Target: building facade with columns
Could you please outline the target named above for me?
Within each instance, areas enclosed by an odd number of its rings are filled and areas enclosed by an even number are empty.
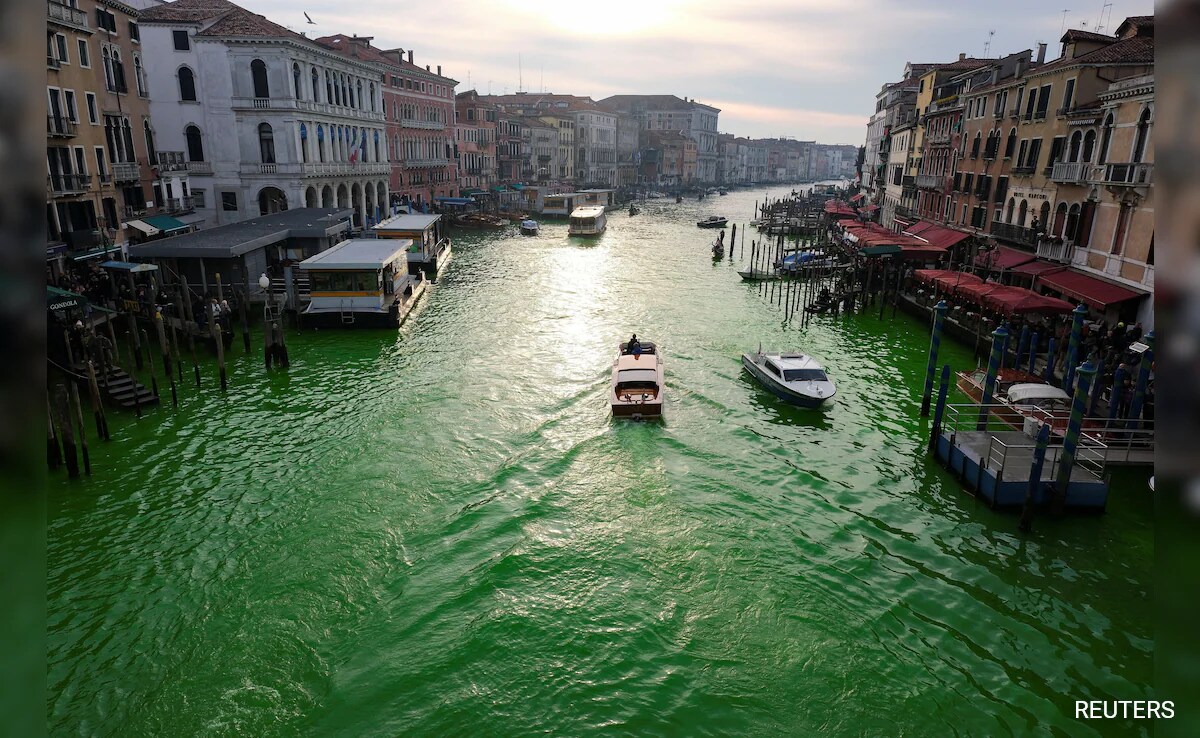
[[[390,170],[381,87],[383,74],[372,64],[351,58],[225,0],[178,0],[144,10],[141,19],[143,45],[155,62],[147,67],[151,113],[159,151],[180,152],[191,179],[192,202],[208,227],[298,207],[352,207],[356,225],[363,226],[387,212]]]

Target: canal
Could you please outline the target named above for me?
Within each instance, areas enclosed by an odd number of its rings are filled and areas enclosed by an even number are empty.
[[[904,314],[821,317],[801,329],[735,274],[740,263],[710,259],[712,233],[693,224],[709,213],[747,222],[761,190],[683,202],[651,200],[636,218],[618,210],[598,241],[567,239],[565,223],[546,223],[537,238],[508,233],[459,236],[449,270],[401,331],[290,333],[291,370],[269,372],[235,340],[225,396],[206,365],[204,388],[182,387],[179,408],[112,417],[113,441],[92,444],[93,476],[74,484],[54,475],[48,498],[48,719],[55,735],[592,735],[620,733],[663,735],[935,735],[1118,730],[1119,724],[1084,727],[1073,720],[1074,699],[1147,699],[1151,674],[1152,501],[1142,473],[1118,472],[1105,516],[1038,520],[1031,536],[1018,535],[1015,515],[995,513],[969,496],[923,452],[929,422],[917,417],[929,328]],[[669,398],[662,424],[611,422],[606,401],[614,345],[632,331],[664,347]],[[821,414],[784,407],[741,372],[739,355],[762,346],[804,350],[822,359],[838,386],[838,405]],[[957,369],[973,365],[969,348],[943,342],[943,357]]]

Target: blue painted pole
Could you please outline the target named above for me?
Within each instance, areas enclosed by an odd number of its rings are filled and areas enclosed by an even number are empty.
[[[1043,378],[1045,382],[1049,383],[1053,380],[1056,357],[1056,339],[1052,335],[1049,339],[1045,365],[1043,374]]]
[[[1003,349],[1009,335],[1007,329],[1002,325],[992,333],[992,347],[981,397],[979,418],[976,430],[986,431],[989,411],[987,406],[991,404],[993,397],[993,392],[999,373]]]
[[[1052,511],[1056,516],[1062,513],[1066,503],[1067,491],[1079,441],[1087,398],[1097,367],[1088,362],[1077,368],[1078,380],[1073,396],[1070,416],[1064,437],[1063,449],[1059,459],[1059,466],[1052,501]]]
[[[1079,360],[1079,355],[1083,323],[1087,313],[1087,308],[1081,303],[1073,312],[1073,321],[1070,335],[1067,358],[1067,362],[1064,372],[1063,388],[1068,388],[1072,385],[1076,368],[1076,364]]]
[[[1038,491],[1042,484],[1041,478],[1050,435],[1050,423],[1043,423],[1040,427],[1037,437],[1026,495],[1018,529],[1024,532],[1029,532],[1032,524],[1035,500]]]
[[[928,416],[933,388],[935,370],[945,315],[948,310],[948,305],[944,300],[940,300],[933,308],[933,320],[932,333],[926,369],[926,375],[921,407],[920,416]]]
[[[1013,367],[1019,369],[1022,363],[1022,360],[1027,349],[1029,341],[1029,328],[1027,324],[1023,324],[1019,336],[1017,351],[1014,358]]]
[[[1120,395],[1123,391],[1123,385],[1126,373],[1123,365],[1119,365],[1115,371],[1109,401],[1109,421],[1117,419],[1120,405]]]
[[[1033,374],[1035,370],[1035,362],[1037,354],[1037,347],[1039,344],[1039,335],[1036,331],[1032,333],[1031,341],[1028,350],[1028,373]]]
[[[1099,363],[1095,382],[1094,382],[1087,410],[1088,417],[1095,417],[1097,406],[1101,392],[1101,388],[1106,369],[1104,360],[1102,358]]]
[[[1139,421],[1144,402],[1146,389],[1152,364],[1154,360],[1154,331],[1150,331],[1140,340],[1149,347],[1143,352],[1134,391],[1129,410],[1129,419],[1135,423]]]
[[[937,401],[935,408],[933,422],[931,430],[929,451],[932,454],[936,452],[937,439],[940,434],[944,411],[948,394],[950,371],[950,364],[945,364],[942,369]]]

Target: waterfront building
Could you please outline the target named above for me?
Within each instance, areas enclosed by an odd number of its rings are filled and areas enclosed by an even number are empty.
[[[603,109],[634,115],[638,119],[642,131],[681,131],[696,143],[697,167],[697,177],[700,182],[710,184],[715,182],[718,156],[717,142],[719,109],[687,98],[682,98],[672,95],[613,95],[598,102]]]
[[[738,156],[739,147],[734,134],[721,132],[718,136],[718,148],[719,154],[716,181],[721,184],[730,184],[742,182],[744,162]]]
[[[193,182],[190,193],[205,226],[229,223],[297,207],[353,208],[355,225],[361,226],[387,208],[390,169],[380,87],[382,75],[374,65],[347,56],[225,0],[178,0],[148,8],[141,15],[141,36],[146,55],[155,61],[146,68],[157,149],[179,153]]]
[[[698,159],[695,141],[680,131],[645,130],[644,148],[657,152],[644,174],[648,177],[648,183],[666,186],[681,186],[697,184],[697,163]]]
[[[484,194],[497,183],[497,156],[496,151],[498,108],[484,96],[480,96],[474,89],[456,94],[455,129],[455,149],[458,166],[460,191],[464,195]]]
[[[617,160],[617,119],[615,114],[599,107],[588,98],[571,102],[570,110],[575,120],[575,139],[576,153],[575,175],[577,182],[586,187],[610,187],[616,185]]]
[[[530,171],[525,181],[547,184],[557,179],[559,170],[559,129],[557,125],[549,123],[534,115],[524,115],[522,126],[522,136],[530,142]]]
[[[617,125],[616,164],[616,187],[621,188],[628,188],[638,185],[639,139],[640,124],[636,116],[623,113],[619,113],[615,115]]]
[[[881,205],[887,181],[888,162],[890,157],[891,129],[899,121],[911,116],[915,110],[916,96],[919,89],[919,78],[936,65],[928,63],[909,63],[903,69],[902,81],[883,85],[876,97],[875,111],[869,119],[865,147],[862,185],[869,201]],[[965,60],[965,55],[960,55],[960,59]]]
[[[880,207],[880,224],[889,229],[895,228],[902,229],[912,224],[911,211],[915,205],[915,192],[913,178],[906,174],[912,157],[917,117],[914,110],[894,122],[890,128],[888,145],[884,148],[888,154],[885,164],[885,172],[886,182],[883,188],[883,197]]]
[[[529,169],[529,150],[523,150],[524,139],[522,118],[517,114],[508,114],[501,112],[497,120],[497,180],[502,185],[521,182],[526,179],[526,173]]]
[[[167,190],[150,167],[157,162],[155,137],[150,115],[147,51],[143,45],[139,11],[133,6],[111,0],[50,0],[47,4],[47,260],[61,268],[66,259],[99,257],[129,242],[131,233],[124,224],[150,214],[184,214],[190,206],[186,175],[173,179]]]
[[[413,49],[380,49],[372,45],[372,38],[338,34],[315,39],[318,43],[336,53],[371,66],[381,75],[382,109],[385,121],[386,157],[390,167],[388,176],[389,192],[388,209],[405,202],[419,206],[431,203],[434,198],[456,196],[458,189],[457,173],[453,153],[452,123],[454,114],[454,91],[457,81],[443,75],[440,64],[435,69],[415,64]]]

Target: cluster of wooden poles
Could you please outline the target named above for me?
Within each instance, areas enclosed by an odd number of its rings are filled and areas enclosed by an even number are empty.
[[[110,440],[107,412],[101,395],[95,362],[89,357],[83,361],[87,376],[77,375],[69,332],[64,329],[64,341],[70,366],[59,368],[68,375],[65,382],[59,382],[47,396],[47,461],[52,471],[65,465],[69,478],[77,478],[81,473],[92,474],[82,403],[77,384],[86,384],[98,440]],[[156,280],[149,304],[155,309],[152,321],[160,354],[157,372],[147,329],[139,327],[134,313],[125,311],[130,327],[124,333],[127,354],[138,371],[147,370],[152,395],[160,399],[159,373],[169,386],[173,408],[178,408],[179,388],[184,382],[184,365],[179,334],[182,325],[196,387],[201,388],[202,377],[196,351],[197,325],[190,301],[183,296],[191,294],[187,279],[183,277],[173,303],[179,319],[166,320],[154,299],[159,288]],[[269,294],[264,317],[264,361],[268,370],[273,364],[284,369],[290,365],[282,319],[274,305],[273,296]],[[228,388],[224,333],[221,322],[209,315],[207,332],[215,348],[219,386],[224,393]],[[249,354],[251,348],[247,294],[239,303],[244,351]],[[105,322],[114,365],[121,360],[121,352],[113,322]],[[139,419],[144,414],[137,376],[131,367],[129,374],[132,381],[134,411]],[[216,279],[218,301],[224,301],[224,288],[218,273]],[[109,368],[106,356],[99,369],[107,379]]]

